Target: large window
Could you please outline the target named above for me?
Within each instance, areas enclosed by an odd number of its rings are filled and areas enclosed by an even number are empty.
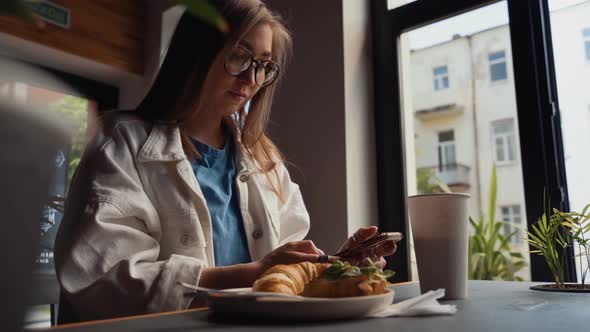
[[[435,167],[446,161],[445,144],[438,135],[449,128],[454,130],[454,147],[457,171],[445,177],[457,185],[448,187],[452,190],[471,193],[470,216],[486,218],[490,188],[496,188],[498,220],[510,220],[510,225],[521,223],[528,230],[544,210],[543,192],[550,194],[552,208],[568,209],[568,194],[573,190],[565,184],[564,158],[559,121],[560,112],[574,112],[574,105],[564,105],[565,95],[586,107],[590,102],[586,84],[580,82],[580,77],[590,77],[588,62],[586,58],[586,34],[582,33],[584,49],[580,33],[589,27],[588,13],[582,10],[589,0],[556,1],[571,9],[572,16],[561,15],[563,24],[569,24],[568,30],[554,31],[554,21],[549,27],[547,2],[535,0],[490,1],[486,0],[454,1],[421,0],[388,10],[386,5],[372,4],[374,9],[388,12],[381,19],[377,10],[374,51],[377,69],[375,77],[376,101],[376,124],[379,164],[378,170],[380,223],[382,227],[410,234],[405,197],[429,189],[441,181],[428,181],[431,175],[443,178]],[[514,238],[509,255],[519,251],[526,259],[526,267],[517,274],[525,280],[543,281],[551,280],[552,275],[542,257],[529,254],[527,243]],[[581,150],[590,140],[590,130],[580,127],[589,123],[587,111],[575,123],[578,128],[567,130],[581,148],[565,154],[566,164],[575,158],[583,165],[590,164],[589,154]],[[558,101],[554,90],[553,52],[548,32],[554,32],[555,61],[558,62],[558,44],[573,43],[563,46],[564,64],[572,74],[570,82],[564,82]],[[412,260],[412,238],[408,237],[408,246],[400,246],[398,253],[411,261],[411,271],[406,270],[407,259],[390,258],[391,267],[398,267],[399,276],[407,278],[417,272]],[[437,93],[436,88],[442,86],[443,71],[433,72],[442,65],[453,71],[452,93]],[[568,248],[563,252],[567,261],[566,281],[575,281],[575,271],[572,267],[574,251]],[[585,168],[579,165],[575,178],[582,179]],[[496,182],[489,176],[496,164]],[[586,184],[579,188],[582,197],[590,197],[581,193],[590,186]],[[392,91],[398,92],[394,99],[391,95]]]
[[[512,163],[517,157],[515,126],[518,113],[514,85],[507,74],[508,51],[511,46],[510,28],[506,1],[484,7],[401,33],[401,89],[406,95],[402,98],[405,146],[407,155],[405,169],[416,170],[415,181],[413,173],[405,179],[409,194],[441,191],[437,184],[444,182],[451,191],[468,193],[472,196],[468,214],[478,221],[488,208],[491,175],[494,165]],[[503,167],[498,174],[497,186],[498,207],[516,205],[508,217],[519,222],[524,219],[518,207],[525,206],[522,168],[518,167]],[[453,71],[453,94],[441,94],[436,91],[448,88],[450,67]],[[513,246],[510,250],[528,256],[528,246]],[[495,86],[482,78],[489,70],[492,82],[502,80],[508,83]],[[526,280],[531,280],[528,266],[517,272]],[[434,91],[425,87],[433,77],[434,74]],[[442,58],[448,63],[440,67]],[[511,252],[505,252],[506,257],[511,257]],[[493,131],[490,141],[490,127]]]
[[[35,261],[32,296],[28,303],[35,306],[30,307],[25,318],[24,326],[29,328],[50,326],[51,320],[55,323],[55,306],[58,302],[59,290],[54,268],[53,252],[55,237],[63,215],[63,205],[69,184],[82,156],[87,141],[94,133],[98,113],[100,109],[113,109],[117,107],[118,90],[114,87],[69,74],[27,64],[18,64],[27,75],[20,75],[10,66],[3,66],[5,58],[0,57],[0,98],[6,99],[54,114],[62,120],[65,125],[70,126],[71,141],[60,149],[53,160],[53,172],[47,200],[37,221],[40,238],[39,252]]]
[[[493,143],[495,151],[495,159],[498,164],[504,164],[512,162],[516,160],[516,152],[514,128],[513,119],[507,120],[500,120],[492,123],[493,137]]]
[[[448,70],[447,66],[440,66],[442,67],[438,67],[434,68],[433,72],[434,78],[434,90],[437,90],[436,91],[449,88],[449,81]]]
[[[506,80],[507,78],[507,71],[506,56],[505,51],[501,51],[497,52],[489,53],[488,57],[490,70],[490,78],[492,82]]]
[[[50,190],[50,199],[44,207],[40,224],[41,243],[39,255],[36,261],[36,273],[45,274],[54,274],[53,245],[63,212],[62,208],[68,185],[81,158],[87,138],[92,135],[98,109],[98,105],[96,101],[52,90],[39,87],[23,82],[8,82],[0,82],[0,96],[16,102],[44,109],[49,112],[57,115],[72,127],[73,138],[70,145],[66,146],[59,150],[54,160],[55,173]]]

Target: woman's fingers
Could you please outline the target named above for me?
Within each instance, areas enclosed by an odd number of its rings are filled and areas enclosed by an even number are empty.
[[[304,262],[306,261],[311,262],[317,262],[319,255],[315,254],[311,254],[294,251],[289,251],[291,252],[287,252],[286,262],[282,264],[294,264]]]
[[[319,262],[320,258],[322,255],[315,254],[311,254],[294,251],[288,253],[292,262],[292,263],[296,263],[305,262],[305,261],[315,263]],[[328,256],[327,262],[331,263],[334,262],[339,259],[339,257],[333,256]]]
[[[376,248],[374,249],[373,254],[378,257],[389,256],[394,254],[397,248],[396,242],[392,240],[388,240]]]
[[[374,263],[380,268],[383,268],[386,264],[384,257],[392,255],[396,251],[397,247],[395,241],[386,241],[385,243],[378,247],[371,249],[367,251],[363,254],[355,257],[349,257],[345,259],[353,265],[365,266],[370,264],[369,259]]]
[[[361,242],[373,237],[377,232],[378,228],[375,226],[371,226],[369,227],[359,228],[355,234],[358,241]]]
[[[285,248],[290,251],[295,251],[309,254],[313,254],[320,255],[324,254],[323,251],[319,250],[311,240],[305,240],[301,241],[298,241],[290,242],[285,245]]]
[[[386,265],[386,259],[385,261],[384,257],[381,257],[377,260],[376,265],[379,269],[384,269]]]
[[[359,243],[371,238],[377,233],[378,229],[376,226],[372,226],[368,227],[360,228],[349,238],[348,238],[338,251],[340,251],[344,250]]]
[[[320,261],[320,256],[326,255],[323,251],[316,247],[312,240],[304,240],[286,243],[282,248],[286,255],[283,264],[292,264],[307,261],[316,263]],[[395,241],[385,241],[384,243],[362,256],[346,259],[355,265],[360,263],[361,265],[365,263],[367,256],[380,267],[386,265],[383,256],[392,255],[397,249]],[[373,226],[371,227],[361,228],[346,242],[353,245],[355,241],[361,242],[373,237],[377,232],[377,227]],[[342,258],[334,256],[328,256],[327,261],[332,262]]]

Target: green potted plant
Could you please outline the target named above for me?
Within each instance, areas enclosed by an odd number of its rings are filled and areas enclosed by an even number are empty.
[[[517,251],[513,251],[510,244],[510,240],[514,237],[519,235],[516,231],[509,234],[503,234],[501,230],[505,222],[497,221],[496,216],[497,179],[495,164],[492,169],[488,201],[488,219],[487,223],[482,215],[477,222],[472,216],[469,220],[473,230],[473,232],[469,239],[468,268],[469,279],[476,280],[491,280],[520,281],[524,280],[519,276],[515,274],[528,265],[521,253]]]
[[[563,212],[556,209],[549,211],[547,208],[535,225],[532,225],[532,231],[528,231],[530,245],[536,249],[530,252],[543,256],[553,276],[554,283],[541,285],[532,286],[531,289],[549,291],[574,292],[585,292],[590,293],[590,285],[585,283],[586,277],[590,271],[590,264],[581,272],[581,283],[565,283],[564,262],[565,252],[568,247],[577,245],[580,253],[577,258],[580,260],[580,267],[584,259],[590,263],[590,242],[585,233],[590,233],[590,221],[589,204],[579,213],[574,211],[570,212]]]

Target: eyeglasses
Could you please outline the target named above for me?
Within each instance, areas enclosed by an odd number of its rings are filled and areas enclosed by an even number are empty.
[[[280,71],[280,65],[274,61],[268,60],[257,60],[249,50],[239,46],[234,48],[226,55],[224,67],[227,73],[233,76],[238,76],[245,72],[249,71],[253,64],[255,67],[255,83],[261,87],[267,86],[273,83],[278,76]]]

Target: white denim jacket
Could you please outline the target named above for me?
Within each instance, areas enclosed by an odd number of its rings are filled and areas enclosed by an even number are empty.
[[[81,320],[97,319],[142,313],[186,309],[192,301],[192,294],[179,284],[183,282],[198,285],[202,268],[214,265],[214,258],[211,220],[205,199],[190,164],[183,151],[178,126],[149,123],[131,112],[120,112],[103,118],[98,132],[88,146],[71,185],[66,204],[66,212],[61,223],[55,246],[55,257],[57,276],[67,301]],[[253,260],[257,260],[284,243],[303,239],[309,230],[309,217],[297,185],[291,181],[287,170],[282,163],[277,165],[284,196],[284,203],[277,197],[264,174],[237,147],[236,164],[236,184],[250,255]]]

